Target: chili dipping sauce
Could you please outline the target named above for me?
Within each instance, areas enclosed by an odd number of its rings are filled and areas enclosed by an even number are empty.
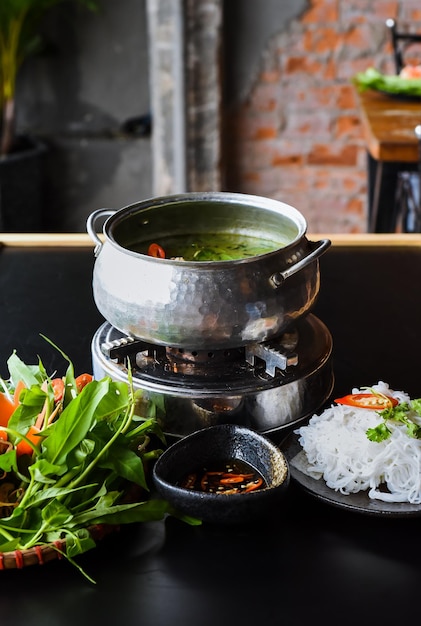
[[[225,494],[246,493],[267,487],[267,484],[262,475],[251,465],[241,460],[235,459],[221,462],[191,471],[180,480],[177,484],[182,488],[217,494]]]

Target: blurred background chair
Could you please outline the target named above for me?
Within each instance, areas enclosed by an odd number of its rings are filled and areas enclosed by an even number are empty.
[[[418,146],[419,158],[417,171],[404,171],[398,172],[395,201],[395,222],[399,231],[406,233],[421,233],[421,125],[417,125],[414,131],[418,142]]]
[[[418,165],[413,169],[405,170],[397,172],[393,219],[397,232],[412,233],[421,233],[421,125],[417,125],[414,130],[418,145]],[[394,19],[390,18],[385,21],[390,33],[396,74],[400,74],[401,70],[408,64],[416,65],[421,63],[421,34],[399,31]]]
[[[396,70],[397,75],[406,64],[406,55],[408,48],[416,44],[421,44],[421,34],[398,32],[395,20],[391,18],[386,20],[386,25],[390,30],[391,37]],[[421,62],[421,53],[420,58],[419,62]]]

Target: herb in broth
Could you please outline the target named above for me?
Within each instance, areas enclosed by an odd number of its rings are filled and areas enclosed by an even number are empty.
[[[267,486],[260,473],[251,465],[241,460],[233,459],[215,465],[210,467],[203,467],[188,473],[179,483],[179,486],[188,489],[210,493],[221,494],[248,493]]]
[[[161,238],[156,242],[150,242],[150,244],[140,246],[135,250],[147,255],[152,243],[165,252],[165,259],[182,259],[186,261],[227,261],[248,258],[264,254],[278,249],[282,246],[279,242],[241,234],[223,233],[204,233],[198,234],[170,236]]]

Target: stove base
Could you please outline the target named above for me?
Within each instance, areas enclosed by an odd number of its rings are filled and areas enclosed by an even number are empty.
[[[201,386],[188,377],[181,377],[179,385],[174,384],[174,380],[151,376],[149,371],[136,370],[133,377],[135,388],[143,390],[143,399],[155,401],[158,408],[157,418],[164,433],[170,438],[181,438],[199,429],[218,424],[231,423],[247,426],[276,440],[290,429],[310,417],[324,405],[332,393],[334,381],[332,362],[332,338],[326,326],[313,314],[300,321],[300,337],[305,337],[305,345],[297,345],[298,365],[273,377],[254,375],[249,370],[243,381],[233,380],[231,386],[222,375],[220,385],[214,383],[208,387],[205,383]],[[113,338],[118,332],[106,322],[95,334],[92,343],[93,371],[95,378],[99,379],[107,375],[114,380],[127,381],[127,371],[124,366],[106,357],[101,349],[103,343]]]

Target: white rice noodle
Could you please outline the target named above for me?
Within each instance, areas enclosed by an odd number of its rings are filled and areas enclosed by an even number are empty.
[[[408,436],[405,425],[390,420],[386,423],[391,432],[391,436],[383,442],[373,442],[368,439],[366,431],[380,424],[383,420],[375,410],[357,408],[344,405],[333,405],[320,415],[314,415],[307,425],[296,430],[305,455],[305,462],[297,456],[291,463],[315,479],[323,478],[329,487],[344,494],[351,494],[366,490],[370,498],[390,502],[407,502],[415,504],[421,504],[421,440]],[[410,398],[406,393],[392,391],[386,383],[380,381],[373,389],[396,398],[401,402],[409,402]],[[421,426],[421,417],[412,414],[411,419]],[[365,389],[353,389],[352,393],[366,392]]]

